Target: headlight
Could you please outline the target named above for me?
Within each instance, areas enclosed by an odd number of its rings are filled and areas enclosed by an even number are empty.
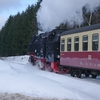
[[[57,55],[57,58],[60,58],[60,55]]]
[[[35,51],[36,52],[37,52],[36,48]]]

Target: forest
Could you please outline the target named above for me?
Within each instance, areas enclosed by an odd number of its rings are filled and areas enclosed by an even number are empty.
[[[38,4],[28,6],[28,8],[24,11],[21,12],[23,13],[17,13],[17,15],[12,16],[12,15],[8,18],[5,24],[0,31],[0,56],[13,56],[24,55],[28,54],[28,48],[29,42],[30,42],[33,35],[38,33],[38,29],[39,30],[37,26],[38,26],[36,15],[37,12],[40,7],[40,4],[42,0],[40,0],[36,3]],[[69,27],[67,24],[67,22],[63,24],[62,22],[58,27],[55,28],[62,29],[68,29],[77,28],[89,25],[100,23],[100,7],[97,7],[95,11],[93,12],[87,12],[86,10],[86,6],[84,6],[82,10],[83,12],[84,21],[81,26],[78,26],[75,22],[73,26],[74,27]]]

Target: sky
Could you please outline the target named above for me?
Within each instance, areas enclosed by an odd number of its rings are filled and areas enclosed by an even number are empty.
[[[37,97],[42,98],[46,98],[41,100],[100,100],[100,77],[99,75],[96,79],[92,79],[91,76],[88,78],[87,79],[84,75],[81,79],[76,77],[73,77],[67,74],[65,75],[58,74],[51,72],[41,70],[36,66],[34,66],[30,63],[28,61],[29,56],[27,55],[23,56],[15,56],[3,58],[5,60],[0,60],[0,94],[2,93],[6,93],[5,96],[2,97],[8,98],[7,93],[15,93],[37,98]],[[47,98],[58,98],[56,99],[45,99]],[[17,98],[13,100],[19,100]],[[23,100],[27,100],[25,99],[20,99]],[[34,100],[32,99],[27,99],[30,100]],[[12,99],[8,99],[6,100],[10,100]],[[42,99],[38,99],[36,100],[40,100]],[[2,100],[4,100],[3,98]]]
[[[100,6],[100,0],[53,0],[53,2],[50,1],[52,0],[43,0],[41,4],[41,9],[38,11],[37,16],[38,21],[39,25],[39,26],[37,27],[42,28],[43,31],[50,31],[55,28],[55,27],[60,25],[60,24],[65,22],[68,21],[66,22],[70,24],[68,25],[73,25],[74,21],[76,23],[78,23],[76,24],[80,26],[84,20],[82,14],[82,7],[86,5],[88,5],[87,11],[89,11],[93,12],[96,8],[96,7]]]
[[[11,15],[15,15],[19,12],[25,11],[29,4],[30,5],[34,4],[38,1],[36,0],[0,0],[0,30],[2,27],[2,25],[3,27],[6,21],[9,17]]]
[[[41,4],[41,8],[37,13],[37,17],[39,25],[38,28],[42,28],[43,31],[46,32],[44,31],[49,31],[53,29],[61,23],[63,23],[67,21],[70,24],[68,25],[73,25],[74,21],[79,25],[81,25],[84,20],[83,21],[82,11],[82,7],[87,4],[88,4],[89,8],[88,6],[88,11],[90,11],[91,9],[92,13],[99,4],[100,7],[100,0],[53,0],[53,2],[50,0],[43,0]],[[19,12],[21,12],[27,8],[29,4],[30,5],[34,4],[39,0],[0,0],[0,30],[4,24],[9,17],[11,15],[15,15]]]

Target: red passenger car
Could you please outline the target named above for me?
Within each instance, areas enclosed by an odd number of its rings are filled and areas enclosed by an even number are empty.
[[[77,77],[81,77],[81,74],[85,74],[88,78],[89,75],[92,75],[93,78],[96,78],[97,75],[100,75],[100,24],[95,24],[97,25],[93,25],[81,28],[71,30],[63,32],[61,35],[60,40],[60,64],[62,67],[66,67],[69,71],[69,73],[72,75],[70,76],[74,76],[76,75]]]

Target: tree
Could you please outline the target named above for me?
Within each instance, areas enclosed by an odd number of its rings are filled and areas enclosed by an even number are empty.
[[[91,8],[88,4],[86,5],[82,8],[84,21],[84,24],[86,24],[90,26],[91,24],[95,24],[100,22],[99,18],[100,20],[100,6],[93,9],[94,8]]]
[[[28,6],[28,8],[24,11],[21,13],[17,13],[17,15],[13,16],[9,16],[8,20],[6,22],[4,28],[3,26],[0,32],[0,55],[3,56],[8,56],[23,55],[28,53],[28,46],[31,39],[32,35],[37,33],[38,29],[37,27],[37,23],[36,14],[40,6],[40,4],[41,0],[35,5]]]

